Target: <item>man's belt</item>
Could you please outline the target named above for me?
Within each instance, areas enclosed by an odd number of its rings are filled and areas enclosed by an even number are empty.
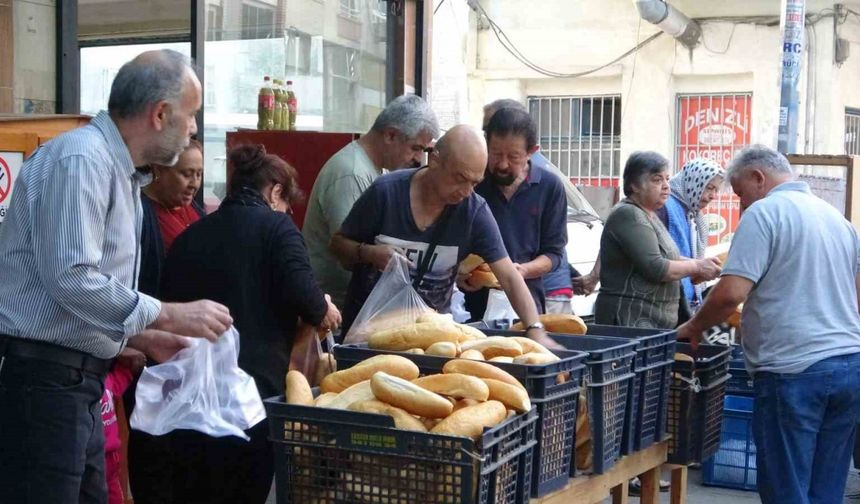
[[[57,364],[103,376],[107,374],[113,362],[113,359],[101,359],[82,352],[52,344],[8,336],[0,334],[0,357],[12,357],[45,361]]]

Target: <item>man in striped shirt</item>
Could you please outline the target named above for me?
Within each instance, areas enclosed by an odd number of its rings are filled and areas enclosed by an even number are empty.
[[[185,336],[214,339],[233,323],[226,307],[210,301],[176,304],[164,303],[136,291],[142,214],[139,192],[150,178],[134,167],[151,164],[173,165],[196,130],[195,115],[201,104],[201,87],[187,58],[173,51],[146,52],[120,68],[112,87],[108,110],[95,117],[89,125],[60,136],[41,147],[23,166],[6,220],[0,229],[0,502],[103,503],[107,502],[100,404],[104,379],[114,358],[126,344],[142,350],[155,360],[165,360],[185,345]]]

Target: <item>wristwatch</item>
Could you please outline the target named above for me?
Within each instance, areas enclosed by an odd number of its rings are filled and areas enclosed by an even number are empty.
[[[538,321],[531,324],[526,328],[526,332],[531,331],[529,330],[536,329],[545,330],[545,326],[542,322]]]

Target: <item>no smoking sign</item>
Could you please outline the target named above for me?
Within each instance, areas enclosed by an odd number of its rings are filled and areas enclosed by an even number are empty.
[[[12,175],[8,163],[0,156],[0,203],[3,203],[6,198],[10,195],[11,191]]]
[[[0,152],[0,222],[2,222],[6,216],[14,187],[15,180],[23,163],[23,153],[17,152]]]

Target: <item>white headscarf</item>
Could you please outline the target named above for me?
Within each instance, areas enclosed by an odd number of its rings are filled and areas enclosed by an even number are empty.
[[[693,255],[697,260],[704,256],[708,231],[706,222],[700,210],[702,196],[708,184],[716,177],[724,177],[724,170],[714,161],[708,159],[699,158],[686,162],[682,170],[670,179],[670,192],[683,203],[687,210],[688,221],[695,237]]]

